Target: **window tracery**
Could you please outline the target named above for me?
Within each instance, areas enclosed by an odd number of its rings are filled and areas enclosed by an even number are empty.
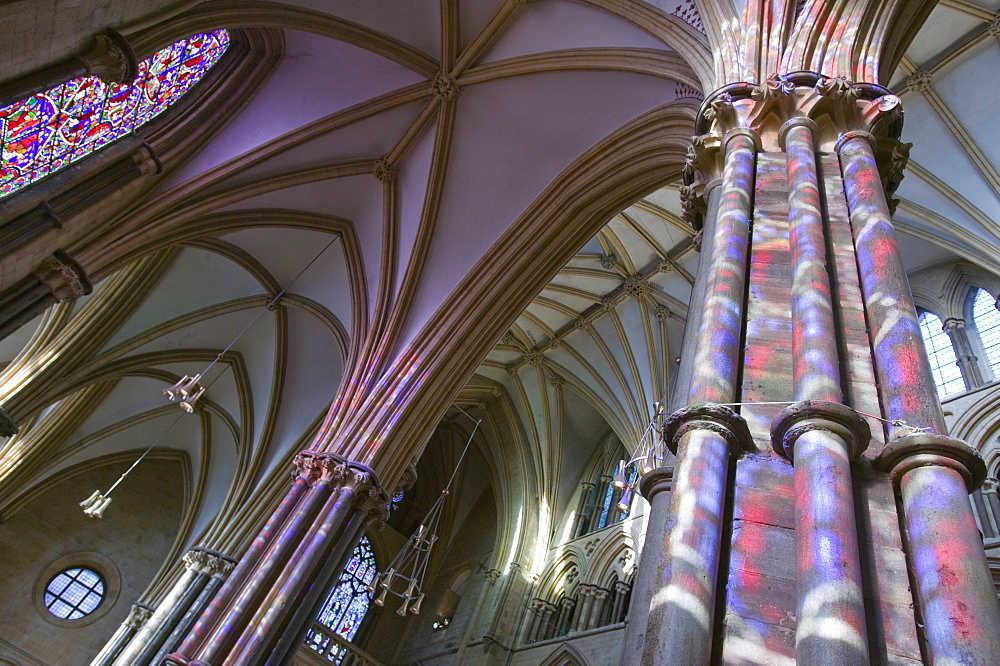
[[[985,362],[990,366],[994,378],[1000,378],[1000,311],[996,306],[996,300],[984,289],[978,289],[972,302],[972,318],[986,356]]]
[[[955,352],[950,339],[944,329],[943,321],[936,315],[926,310],[919,313],[918,321],[938,393],[940,398],[965,390],[965,385]]]
[[[189,37],[159,51],[138,65],[138,75],[132,84],[106,84],[96,76],[77,78],[0,109],[0,151],[3,161],[0,171],[0,198],[9,195],[134,131],[166,110],[203,77],[221,57],[229,44],[229,36],[225,29]]]
[[[347,649],[339,644],[353,640],[369,608],[373,595],[368,589],[373,583],[378,572],[373,551],[367,537],[362,537],[337,583],[328,596],[312,627],[307,632],[305,641],[309,648],[319,653],[332,663],[339,664],[347,654]]]

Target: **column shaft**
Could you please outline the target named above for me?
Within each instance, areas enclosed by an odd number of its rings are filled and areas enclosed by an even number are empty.
[[[666,527],[667,535],[656,570],[656,589],[651,600],[641,658],[643,665],[668,663],[698,665],[707,663],[711,650],[726,493],[729,480],[730,440],[712,429],[692,429],[679,436],[672,499]],[[749,228],[752,211],[756,142],[748,130],[736,130],[727,136],[721,200],[707,270],[706,293],[694,355],[694,367],[688,397],[689,404],[733,402],[736,397],[741,351]]]
[[[838,145],[865,306],[873,349],[879,393],[888,419],[905,422],[909,426],[940,434],[946,433],[943,415],[935,389],[913,302],[871,145],[867,136],[847,133]],[[902,425],[890,425],[890,440],[911,432]]]
[[[868,662],[868,651],[860,561],[851,476],[851,448],[857,453],[867,447],[868,437],[854,447],[832,431],[835,423],[826,423],[822,411],[812,425],[818,428],[799,435],[793,445],[798,593],[796,639],[796,661],[808,665]],[[793,378],[796,400],[840,403],[842,392],[833,297],[827,265],[826,236],[818,183],[812,121],[796,118],[786,135],[789,184],[789,234],[792,269],[792,322]]]
[[[900,486],[910,551],[924,620],[927,645],[932,663],[984,666],[995,663],[1000,652],[1000,609],[983,548],[967,496],[966,482],[957,470],[943,465],[928,465],[914,468],[900,476]]]

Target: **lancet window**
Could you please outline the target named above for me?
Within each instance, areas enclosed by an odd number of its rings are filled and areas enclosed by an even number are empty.
[[[369,608],[373,595],[368,589],[378,573],[374,555],[367,537],[362,537],[339,580],[327,598],[313,625],[306,634],[306,644],[332,663],[340,664],[349,651],[342,643],[353,640]]]
[[[9,195],[134,131],[166,110],[206,74],[221,57],[229,44],[229,35],[224,29],[189,37],[159,51],[138,65],[138,75],[132,84],[106,84],[95,76],[74,79],[0,109],[0,147],[3,163],[0,169],[0,197]]]
[[[958,366],[956,355],[941,319],[936,315],[928,311],[924,311],[919,314],[918,319],[926,350],[930,361],[931,369],[940,398],[965,390],[965,385],[962,374]]]

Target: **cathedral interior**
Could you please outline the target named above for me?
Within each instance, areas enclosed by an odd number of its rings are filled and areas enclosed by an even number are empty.
[[[996,664],[1000,659],[1000,140],[995,112],[1000,106],[1000,0],[7,0],[0,13],[12,46],[0,53],[0,664],[15,666],[427,665]]]

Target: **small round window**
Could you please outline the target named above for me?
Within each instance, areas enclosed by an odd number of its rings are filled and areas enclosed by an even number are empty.
[[[88,568],[74,567],[63,571],[52,578],[46,587],[44,598],[45,608],[57,618],[71,620],[82,618],[91,613],[100,605],[105,593],[105,582],[98,573]]]

